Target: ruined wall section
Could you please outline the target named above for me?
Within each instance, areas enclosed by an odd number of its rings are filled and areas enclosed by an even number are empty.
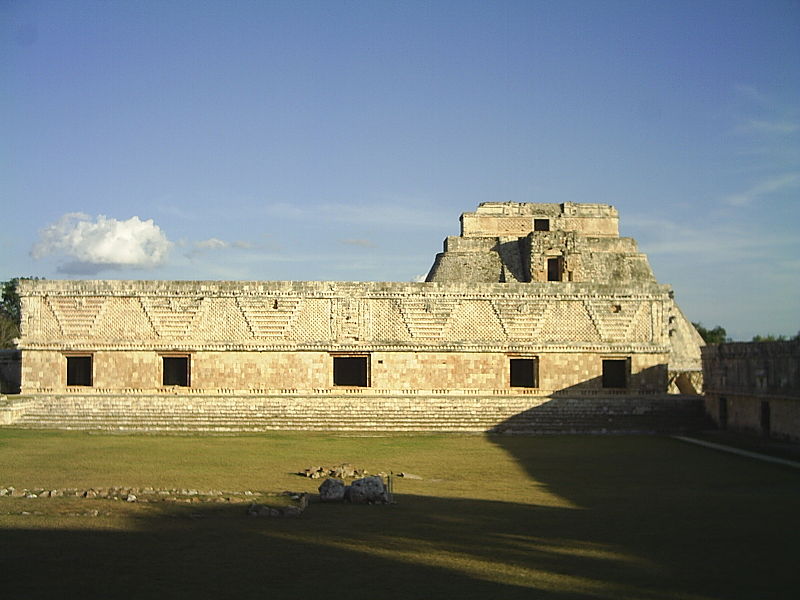
[[[703,367],[708,391],[720,394],[737,394],[771,396],[793,398],[800,400],[800,340],[786,342],[738,342],[710,345],[702,350]]]
[[[743,342],[709,345],[702,349],[703,374],[705,381],[705,403],[707,413],[721,429],[729,429],[758,434],[764,436],[800,440],[800,340],[787,342]]]

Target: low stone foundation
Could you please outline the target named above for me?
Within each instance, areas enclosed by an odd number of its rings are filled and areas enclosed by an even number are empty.
[[[649,395],[643,396],[603,395],[570,397],[493,393],[451,393],[442,389],[441,393],[384,395],[358,394],[310,394],[280,393],[259,396],[249,395],[33,395],[6,422],[14,427],[95,430],[171,432],[252,432],[282,430],[335,431],[351,432],[370,431],[409,432],[524,433],[682,432],[707,426],[701,396]]]

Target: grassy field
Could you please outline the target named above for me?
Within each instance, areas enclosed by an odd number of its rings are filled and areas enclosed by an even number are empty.
[[[109,487],[114,486],[269,491],[315,491],[319,482],[291,474],[306,467],[348,462],[371,471],[405,471],[422,479],[396,479],[396,504],[384,506],[312,505],[300,519],[255,519],[247,516],[242,505],[182,507],[72,498],[32,499],[0,497],[0,588],[4,597],[203,598],[286,598],[336,595],[350,599],[507,598],[769,599],[794,597],[797,589],[800,527],[800,474],[796,470],[720,453],[661,437],[562,436],[544,437],[466,436],[351,437],[294,433],[227,437],[205,436],[132,436],[0,429],[0,485],[20,488]]]

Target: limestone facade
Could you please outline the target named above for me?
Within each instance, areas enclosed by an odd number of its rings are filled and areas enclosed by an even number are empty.
[[[677,369],[699,372],[699,337],[675,304],[670,287],[659,284],[633,240],[619,237],[616,209],[603,205],[490,203],[462,216],[462,237],[448,238],[425,283],[154,281],[20,281],[23,317],[19,347],[23,352],[22,393],[64,393],[197,394],[210,393],[327,393],[355,389],[366,394],[452,390],[546,395],[656,394],[665,392]]]
[[[484,284],[478,293],[470,285],[418,283],[266,282],[34,281],[20,284],[23,307],[23,392],[55,392],[67,388],[67,358],[92,356],[91,387],[101,390],[151,390],[163,387],[163,357],[189,357],[190,388],[252,390],[333,388],[334,357],[368,358],[369,388],[408,389],[467,388],[485,390],[510,388],[510,359],[527,357],[538,362],[538,389],[552,391],[573,388],[600,389],[604,359],[629,360],[631,388],[656,391],[665,385],[669,348],[667,329],[671,300],[666,287],[599,294],[597,287],[571,283],[556,291],[546,284]]]

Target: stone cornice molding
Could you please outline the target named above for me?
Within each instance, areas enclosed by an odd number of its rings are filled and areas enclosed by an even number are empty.
[[[414,352],[418,351],[435,352],[459,352],[482,353],[488,352],[533,354],[540,353],[582,353],[586,352],[614,354],[667,354],[670,348],[662,345],[648,344],[461,344],[454,343],[425,344],[423,339],[416,343],[402,344],[394,343],[390,344],[368,343],[360,345],[345,343],[326,343],[244,344],[201,342],[175,342],[144,344],[134,344],[123,342],[111,344],[107,342],[92,340],[72,340],[64,343],[42,343],[30,342],[20,347],[21,350],[54,351],[110,351],[197,352],[206,351],[235,352]]]

